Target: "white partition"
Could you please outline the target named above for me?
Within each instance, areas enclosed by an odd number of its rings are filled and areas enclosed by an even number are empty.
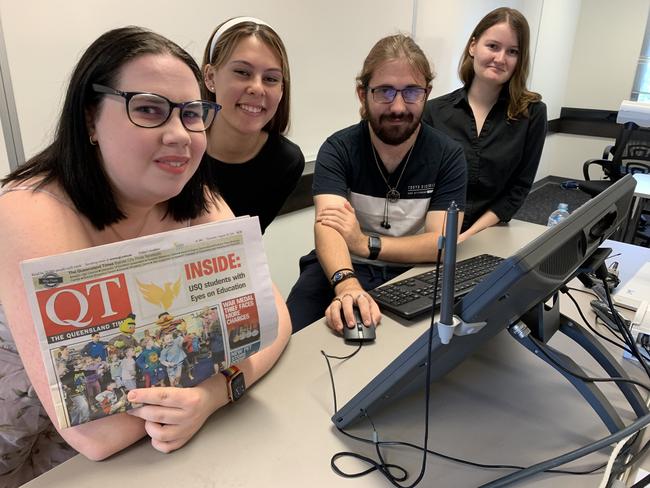
[[[104,31],[124,25],[141,25],[165,35],[187,49],[199,61],[202,57],[204,47],[213,28],[222,21],[237,15],[251,15],[264,19],[274,26],[286,44],[292,73],[292,117],[290,137],[301,146],[308,160],[313,159],[323,139],[335,130],[358,121],[358,105],[354,90],[355,78],[371,45],[387,33],[410,32],[413,14],[413,1],[373,0],[339,0],[317,1],[293,0],[240,0],[236,1],[198,0],[185,1],[159,0],[155,2],[70,0],[64,2],[0,0],[0,7],[10,70],[26,159],[50,141],[66,84],[73,65],[87,46]]]
[[[0,178],[4,177],[9,173],[10,169],[9,160],[8,161],[6,146],[4,136],[2,130],[0,130]]]

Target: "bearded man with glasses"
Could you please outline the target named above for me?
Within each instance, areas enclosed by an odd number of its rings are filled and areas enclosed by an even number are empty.
[[[318,153],[313,184],[314,201],[316,209],[315,236],[316,249],[300,260],[301,274],[287,300],[294,333],[325,315],[329,326],[339,332],[355,325],[353,307],[358,308],[365,325],[377,324],[381,317],[378,306],[366,291],[380,285],[405,271],[412,264],[436,261],[438,237],[442,234],[446,209],[454,200],[461,211],[465,201],[466,164],[461,146],[440,132],[421,123],[424,105],[431,88],[432,71],[424,53],[410,37],[401,34],[383,38],[372,48],[357,79],[357,94],[361,103],[361,122],[336,133],[327,139]]]

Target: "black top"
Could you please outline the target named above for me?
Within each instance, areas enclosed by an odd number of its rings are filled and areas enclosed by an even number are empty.
[[[387,174],[378,153],[376,162],[373,155],[368,123],[364,121],[337,132],[328,138],[320,149],[317,158],[313,182],[313,194],[333,194],[343,196],[351,202],[362,231],[399,237],[423,231],[427,211],[446,210],[454,200],[460,209],[464,209],[465,195],[466,166],[461,146],[441,132],[423,124],[415,142],[411,154],[407,153],[392,174]],[[387,229],[381,226],[384,216],[388,187],[381,174],[386,177],[391,188],[395,188],[401,194],[398,201],[388,203],[388,217],[391,227]]]
[[[546,106],[541,101],[528,106],[529,117],[520,116],[519,120],[507,120],[508,95],[505,88],[489,113],[478,136],[473,113],[469,104],[465,87],[427,102],[422,120],[444,132],[462,145],[467,162],[467,198],[463,230],[468,228],[487,211],[491,210],[504,222],[509,221],[521,206],[529,192],[539,164],[547,130]]]
[[[202,163],[213,165],[213,172],[221,195],[236,216],[259,216],[262,233],[278,214],[284,203],[295,188],[304,168],[305,162],[302,152],[298,146],[283,136],[270,134],[267,141],[257,155],[247,162],[235,164],[225,163],[205,154]]]

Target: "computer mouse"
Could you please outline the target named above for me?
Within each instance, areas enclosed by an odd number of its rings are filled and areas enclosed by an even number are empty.
[[[344,323],[344,340],[354,342],[367,342],[374,341],[376,337],[375,329],[375,325],[365,326],[360,315],[360,310],[356,307],[353,308],[356,326],[352,328],[348,327],[342,312],[342,319]]]

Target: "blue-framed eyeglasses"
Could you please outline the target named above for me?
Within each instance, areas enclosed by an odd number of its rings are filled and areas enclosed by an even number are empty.
[[[128,118],[135,126],[146,128],[153,128],[160,127],[168,121],[174,108],[179,107],[182,125],[190,132],[203,132],[207,130],[215,119],[216,113],[222,108],[219,104],[209,101],[199,100],[177,103],[171,101],[165,97],[157,94],[144,92],[125,92],[98,84],[92,84],[93,90],[98,93],[120,96],[125,99]]]
[[[373,100],[378,103],[388,104],[394,101],[398,93],[400,93],[405,103],[415,103],[422,102],[425,98],[427,93],[427,89],[419,86],[411,86],[401,89],[397,89],[391,86],[378,86],[380,87],[369,88],[369,90],[373,96]]]

